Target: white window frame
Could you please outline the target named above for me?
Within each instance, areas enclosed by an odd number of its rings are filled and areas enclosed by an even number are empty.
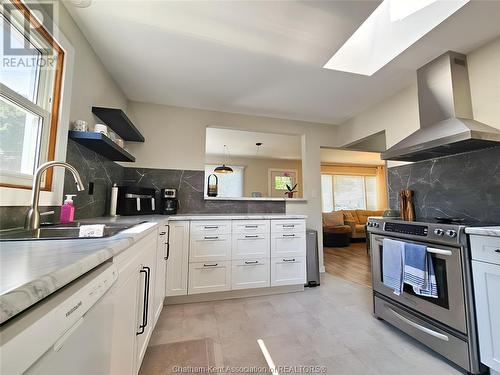
[[[60,30],[57,22],[53,22],[53,31],[52,36],[64,52],[63,71],[61,86],[57,130],[55,142],[55,147],[54,160],[61,161],[66,161],[66,156],[70,118],[71,96],[74,70],[75,54],[75,49],[67,37]],[[62,203],[64,184],[64,170],[61,168],[54,168],[51,191],[40,191],[40,206],[57,206]],[[31,198],[31,190],[0,186],[0,206],[24,206],[29,205]],[[43,18],[54,21],[48,14],[44,13]],[[27,3],[25,5],[29,8],[31,4]]]
[[[337,176],[342,177],[358,177],[363,179],[363,184],[364,204],[364,208],[357,208],[360,209],[368,210],[367,206],[368,202],[367,189],[367,179],[368,177],[372,178],[376,178],[376,176],[372,175],[355,174],[341,173],[321,173],[321,175],[329,175],[332,180],[332,211],[323,211],[324,205],[322,201],[322,212],[332,212],[336,210],[335,188],[337,184],[336,179]],[[376,190],[377,198],[379,193],[377,189]],[[355,208],[349,208],[350,210]]]

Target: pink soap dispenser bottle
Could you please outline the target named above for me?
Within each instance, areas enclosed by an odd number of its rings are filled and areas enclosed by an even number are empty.
[[[77,196],[75,195],[68,194],[65,199],[60,211],[60,223],[64,223],[62,224],[73,222],[74,218],[75,208],[74,206],[72,197]]]

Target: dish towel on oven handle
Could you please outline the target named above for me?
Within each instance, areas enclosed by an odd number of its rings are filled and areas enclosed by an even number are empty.
[[[401,294],[403,282],[404,262],[405,242],[384,238],[383,241],[383,254],[382,258],[383,280],[384,285],[394,290],[394,294],[399,295]]]
[[[413,287],[413,291],[418,295],[427,297],[438,298],[437,286],[431,254],[427,252],[427,246],[410,243],[405,243],[404,260],[404,271],[403,282]]]

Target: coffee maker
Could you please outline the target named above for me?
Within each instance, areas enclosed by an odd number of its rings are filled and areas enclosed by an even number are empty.
[[[177,196],[177,189],[165,188],[161,190],[161,202],[162,200],[161,209],[161,213],[167,215],[176,214],[179,206],[179,202]]]

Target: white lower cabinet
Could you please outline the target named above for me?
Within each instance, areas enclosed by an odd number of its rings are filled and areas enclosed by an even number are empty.
[[[271,286],[278,286],[302,284],[305,284],[305,271],[306,267],[305,262],[305,257],[301,256],[299,257],[289,257],[271,258]]]
[[[230,259],[231,255],[231,234],[192,235],[190,241],[189,260],[190,262],[213,261]]]
[[[500,373],[500,260],[500,237],[486,236],[471,236],[471,241],[472,263],[476,310],[481,362],[490,368],[490,374]]]
[[[166,291],[166,297],[171,296],[186,295],[188,292],[188,269],[189,253],[190,231],[190,225],[189,221],[170,221],[169,224],[170,228],[167,249]]]
[[[232,290],[268,287],[270,286],[270,258],[263,258],[253,259],[247,258],[249,259],[233,260],[232,263],[232,283]]]
[[[153,232],[113,259],[118,269],[118,280],[109,292],[113,299],[114,307],[110,373],[115,374],[137,374],[147,347],[154,325],[154,311],[157,244],[157,233]]]
[[[189,294],[197,294],[202,293],[227,291],[231,289],[231,261],[214,261],[210,262],[193,263],[189,263],[189,286],[188,290]]]
[[[305,255],[305,250],[306,242],[305,231],[301,232],[289,233],[273,233],[271,236],[271,257],[280,257],[301,256]]]
[[[232,259],[261,258],[270,257],[270,238],[268,233],[263,234],[261,233],[251,234],[239,233],[232,235]]]

